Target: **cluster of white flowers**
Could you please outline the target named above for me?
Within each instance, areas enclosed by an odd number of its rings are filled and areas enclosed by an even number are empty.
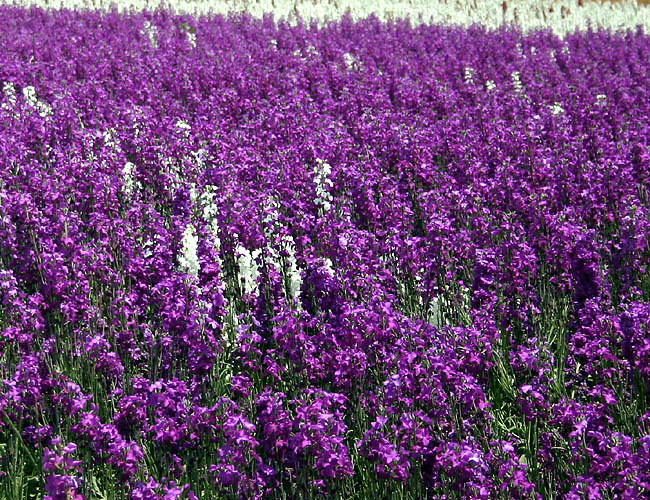
[[[35,88],[32,86],[27,86],[23,88],[23,95],[26,101],[29,105],[34,107],[36,106],[38,102],[38,97],[37,99]]]
[[[290,292],[293,297],[298,300],[298,304],[300,304],[300,292],[302,283],[301,272],[297,265],[295,257],[295,243],[292,237],[288,236],[284,244],[288,254],[288,268],[290,288]]]
[[[425,23],[467,26],[478,24],[494,29],[507,24],[517,24],[525,31],[549,27],[557,34],[563,36],[577,30],[586,30],[589,25],[612,29],[631,29],[641,24],[647,31],[650,27],[650,18],[645,7],[638,5],[636,0],[624,0],[613,2],[585,1],[581,7],[571,0],[560,0],[552,3],[548,0],[509,1],[505,3],[501,0],[475,0],[471,2],[464,0],[380,0],[372,2],[361,2],[353,0],[197,0],[190,2],[182,0],[109,0],[13,0],[0,0],[0,3],[13,3],[40,6],[44,8],[87,8],[108,10],[114,4],[122,11],[153,9],[162,5],[175,11],[196,15],[244,12],[261,19],[265,14],[273,13],[276,19],[283,19],[296,24],[298,16],[307,21],[325,22],[339,18],[347,12],[355,19],[366,18],[373,14],[381,20],[408,18],[415,24]],[[156,47],[156,32],[150,24],[145,24],[143,31],[150,39],[152,46]]]
[[[149,237],[143,237],[143,241],[141,241],[143,252],[143,257],[148,260],[153,254],[153,250],[155,245],[157,245],[160,241],[160,235],[155,234],[153,240]]]
[[[38,99],[36,92],[35,87],[31,86],[25,86],[22,91],[23,96],[27,105],[36,110],[41,117],[47,117],[52,115],[53,113],[52,107],[47,103]],[[14,109],[17,103],[17,95],[15,87],[11,82],[7,81],[3,83],[2,91],[7,100],[2,105],[2,110],[10,111]],[[20,116],[14,112],[12,116],[17,117]]]
[[[550,105],[551,110],[554,115],[558,115],[563,113],[564,111],[560,103],[556,102],[552,105]]]
[[[276,199],[271,198],[267,200],[266,213],[263,222],[266,232],[267,240],[276,244],[268,247],[269,264],[273,266],[280,272],[286,273],[289,281],[289,292],[293,298],[299,299],[301,284],[301,273],[297,265],[295,257],[295,242],[290,235],[285,235],[280,221],[279,204]],[[280,252],[285,251],[288,255],[287,261],[283,265]]]
[[[331,277],[335,277],[335,271],[333,266],[333,262],[328,258],[324,258],[324,267],[325,269]]]
[[[464,80],[466,84],[470,84],[474,82],[474,74],[475,72],[474,68],[470,67],[465,67],[464,74]]]
[[[171,188],[175,190],[181,187],[182,183],[181,181],[182,175],[181,167],[178,160],[172,157],[161,157],[160,159],[161,163],[171,178]]]
[[[143,109],[139,106],[134,106],[132,110],[131,109],[129,113],[133,120],[134,139],[137,139],[143,136],[144,134],[141,127],[144,127],[145,121],[144,119],[141,120],[140,118],[145,116]],[[139,153],[140,149],[138,145],[137,150]]]
[[[485,84],[485,86],[486,90],[490,91],[496,88],[496,86],[495,82],[491,80],[487,80]]]
[[[345,52],[343,56],[345,67],[348,71],[353,70],[359,71],[362,67],[362,63],[355,55]]]
[[[523,85],[520,80],[520,73],[519,71],[515,71],[511,73],[511,78],[514,89],[518,92],[522,92],[523,90]]]
[[[293,50],[293,56],[298,57],[303,61],[307,61],[305,60],[311,59],[319,55],[318,51],[312,44],[308,44],[303,50],[299,49]]]
[[[185,138],[189,138],[190,130],[191,132],[191,126],[184,120],[180,120],[180,119],[176,122],[175,126],[180,129],[184,131],[185,137]]]
[[[218,187],[214,185],[206,185],[200,194],[196,194],[196,206],[202,211],[201,216],[206,223],[215,249],[219,253],[221,246],[221,242],[219,236],[218,216],[219,212],[215,202],[214,203],[214,198],[218,190]],[[216,258],[219,269],[223,269],[223,263],[218,253],[217,252]]]
[[[199,199],[199,194],[196,187],[196,183],[190,183],[190,202],[193,207],[196,204]]]
[[[124,166],[122,170],[122,191],[126,196],[130,197],[136,189],[140,190],[142,187],[141,183],[135,178],[135,174],[136,166],[134,163],[127,161]]]
[[[182,250],[178,260],[180,269],[188,274],[197,277],[200,267],[197,251],[198,247],[198,238],[192,224],[188,224],[182,236]]]
[[[194,162],[197,166],[202,171],[205,166],[208,155],[208,151],[204,148],[199,148],[197,151],[193,151],[190,153]],[[206,145],[208,144],[204,144],[204,146]]]
[[[2,103],[2,105],[0,108],[8,113],[14,118],[18,118],[19,116],[15,109],[16,104],[17,100],[16,97],[16,93],[14,85],[10,82],[4,82],[3,87],[3,93],[6,97],[6,101]]]
[[[235,251],[239,269],[239,274],[244,286],[243,292],[247,294],[253,292],[256,288],[256,283],[260,273],[256,261],[261,254],[261,249],[256,249],[251,252],[242,245],[238,245]]]
[[[114,129],[109,129],[104,131],[102,135],[105,145],[109,148],[114,152],[121,152],[121,146],[119,142],[115,137],[115,133],[116,133]]]
[[[191,205],[199,209],[199,213],[207,225],[208,232],[216,251],[215,258],[220,270],[223,271],[223,262],[219,255],[221,244],[219,233],[218,217],[219,211],[214,199],[219,188],[214,185],[207,185],[200,191],[193,182],[190,186]],[[185,269],[196,270],[197,275],[200,269],[195,249],[198,244],[198,239],[194,233],[192,226],[188,226],[183,238],[183,256],[182,263]],[[235,304],[229,300],[226,306],[227,312],[226,324],[227,328],[223,328],[221,339],[227,349],[232,348],[232,334],[239,324],[236,311]],[[207,152],[201,148],[198,152],[192,153],[196,161],[202,164]],[[208,311],[213,307],[207,302],[200,299],[199,303],[201,310]],[[200,314],[199,321],[209,321],[204,314]],[[221,285],[223,291],[224,286],[223,281]],[[187,234],[190,227],[191,231]]]
[[[52,107],[48,104],[38,99],[35,88],[32,86],[28,86],[23,88],[23,95],[28,105],[29,105],[35,109],[41,117],[51,116],[53,113]]]
[[[442,327],[444,326],[442,318],[442,308],[441,306],[442,302],[439,296],[437,296],[432,299],[430,306],[430,311],[428,319],[431,324],[438,327]]]
[[[322,208],[324,212],[330,211],[333,198],[329,191],[333,186],[333,182],[329,177],[331,173],[331,166],[326,162],[319,158],[316,158],[316,165],[314,171],[314,179],[316,186],[316,196],[315,203]]]
[[[218,189],[217,186],[212,185],[208,185],[204,187],[202,194],[198,198],[198,203],[202,210],[203,218],[208,225],[210,231],[216,240],[215,245],[218,250],[220,247],[220,241],[218,235],[218,223],[217,219],[218,213],[218,209],[214,201],[214,197]]]
[[[16,91],[14,85],[10,82],[3,82],[3,93],[7,99],[7,103],[3,103],[3,109],[7,109],[16,105]]]
[[[221,242],[219,236],[219,230],[218,219],[219,211],[214,199],[219,187],[213,185],[206,185],[202,191],[197,197],[198,206],[202,211],[203,218],[213,239],[215,248],[218,252],[221,246]],[[239,243],[235,250],[235,256],[239,270],[239,276],[243,283],[243,291],[245,294],[250,293],[255,290],[257,278],[259,277],[259,272],[256,261],[261,253],[260,249],[252,252]],[[236,326],[238,322],[231,303],[229,305],[229,313],[230,321]],[[223,264],[220,258],[218,258],[218,263],[221,269]],[[237,233],[233,233],[234,238],[238,237]]]
[[[148,38],[152,48],[158,48],[157,35],[157,26],[153,25],[147,20],[146,20],[142,29],[140,33]]]
[[[526,56],[523,51],[523,49],[521,43],[517,42],[516,45],[516,49],[519,55],[525,58]]]
[[[187,34],[188,43],[194,48],[196,48],[196,34],[192,32],[188,31]]]
[[[288,279],[289,293],[292,298],[297,300],[298,307],[300,307],[301,272],[297,264],[295,256],[295,243],[291,235],[285,235],[280,222],[277,201],[271,198],[267,203],[263,226],[269,245],[265,248],[259,248],[250,250],[240,243],[235,250],[235,257],[237,262],[239,277],[243,285],[243,294],[253,293],[257,288],[257,281],[261,273],[257,261],[264,251],[265,265],[271,266]],[[218,249],[219,239],[217,235],[218,227],[216,219],[218,211],[212,201],[217,186],[207,186],[199,199],[199,203],[203,208],[203,216],[210,227]],[[283,262],[281,255],[282,251],[289,255]],[[233,237],[238,238],[236,232]]]

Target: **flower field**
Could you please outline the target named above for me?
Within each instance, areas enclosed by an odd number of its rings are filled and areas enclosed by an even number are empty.
[[[625,29],[545,30],[536,25],[464,26],[347,15],[325,22],[236,14],[32,8],[0,5],[0,400],[0,500],[407,499],[644,499],[650,495],[650,44],[646,20]]]

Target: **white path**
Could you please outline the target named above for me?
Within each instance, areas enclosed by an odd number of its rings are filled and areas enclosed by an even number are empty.
[[[577,0],[507,0],[505,10],[503,0],[378,0],[371,2],[358,0],[133,0],[0,0],[0,4],[38,5],[45,8],[73,8],[108,9],[114,3],[119,10],[132,10],[153,9],[160,5],[168,6],[174,11],[195,14],[246,12],[260,18],[264,13],[273,12],[277,18],[295,20],[297,15],[307,20],[321,20],[335,19],[348,12],[355,18],[363,18],[373,14],[382,19],[409,18],[416,24],[422,19],[425,23],[467,25],[477,23],[494,28],[507,23],[519,24],[525,31],[541,27],[550,27],[559,35],[587,28],[589,20],[594,25],[615,30],[636,28],[640,24],[646,33],[650,31],[650,7],[640,7],[635,0],[624,0],[615,3],[584,0],[580,7]]]

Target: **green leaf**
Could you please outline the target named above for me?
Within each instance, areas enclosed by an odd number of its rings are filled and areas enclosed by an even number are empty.
[[[180,28],[181,26],[181,29],[188,31],[191,33],[193,33],[195,32],[194,28],[185,23],[181,23]]]

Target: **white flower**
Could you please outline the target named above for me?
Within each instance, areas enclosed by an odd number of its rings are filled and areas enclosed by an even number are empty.
[[[508,2],[508,9],[503,13],[501,0],[476,0],[472,2],[441,0],[384,0],[372,2],[360,2],[356,0],[345,0],[313,2],[309,0],[257,0],[253,2],[236,0],[198,0],[190,2],[175,0],[125,0],[116,3],[119,11],[153,9],[159,5],[168,6],[177,12],[197,15],[228,14],[244,11],[253,17],[260,18],[271,12],[277,20],[281,19],[295,25],[300,17],[305,23],[315,22],[321,26],[348,13],[356,20],[375,14],[380,20],[407,18],[415,25],[425,24],[467,26],[477,23],[493,30],[505,24],[518,24],[525,33],[539,28],[551,28],[556,35],[563,36],[577,30],[586,30],[589,20],[593,26],[617,30],[621,28],[633,29],[640,24],[646,33],[650,27],[650,17],[644,11],[648,8],[637,5],[637,0],[622,0],[615,2],[585,2],[583,6],[576,8],[575,1],[561,0],[554,4],[554,12],[550,13],[545,2],[538,0],[527,2]],[[33,4],[48,8],[89,8],[89,0],[18,0],[19,4],[28,5]],[[146,21],[142,31],[148,36],[152,46],[157,47],[155,26]],[[93,7],[99,10],[109,10],[114,0],[92,0]]]
[[[520,73],[519,71],[515,71],[511,73],[511,78],[514,89],[518,92],[522,92],[523,90],[523,86],[520,80]]]
[[[199,198],[200,205],[203,207],[203,216],[206,222],[211,223],[217,217],[218,211],[216,204],[214,202],[214,197],[217,190],[217,186],[211,185],[207,185]]]
[[[359,70],[361,67],[361,63],[353,54],[349,53],[344,53],[343,56],[345,66],[347,70]]]
[[[122,170],[122,190],[127,196],[131,196],[135,188],[140,188],[141,186],[139,182],[135,178],[135,171],[136,167],[134,163],[127,161],[124,166]]]
[[[16,91],[14,85],[10,82],[4,82],[3,87],[3,91],[4,95],[7,97],[8,104],[13,107],[16,103]]]
[[[293,248],[289,253],[289,269],[290,291],[292,297],[298,301],[298,304],[300,304],[300,293],[302,282],[302,278],[301,273],[297,265],[295,258]]]
[[[176,123],[176,127],[182,129],[187,130],[191,130],[191,127],[186,121],[182,120],[179,119]]]
[[[304,50],[298,49],[294,50],[293,55],[300,58],[301,60],[305,61],[313,56],[317,56],[318,55],[318,51],[313,45],[309,44]]]
[[[144,23],[143,29],[139,32],[143,35],[148,37],[150,44],[153,48],[157,48],[158,44],[156,34],[157,36],[157,28],[153,25],[147,20]]]
[[[251,293],[255,288],[257,279],[260,274],[257,265],[255,261],[262,252],[258,249],[251,252],[239,244],[236,249],[236,253],[239,269],[239,274],[244,283],[244,293]]]
[[[286,263],[287,267],[286,271],[289,279],[289,292],[292,297],[297,300],[298,305],[300,308],[300,292],[302,281],[301,272],[297,264],[295,256],[295,242],[291,236],[287,236],[280,241],[280,245],[288,254],[287,262]]]
[[[316,196],[315,203],[319,206],[326,212],[330,210],[333,198],[329,191],[333,187],[333,183],[329,177],[331,173],[331,166],[326,162],[319,158],[316,158],[316,165],[314,171],[314,179],[316,186]]]
[[[188,43],[194,48],[196,48],[196,37],[195,33],[188,31],[187,34]]]
[[[175,125],[177,128],[182,130],[186,139],[189,138],[190,134],[191,128],[190,124],[183,120],[178,120]]]
[[[3,102],[0,108],[9,112],[15,118],[19,117],[19,113],[9,110],[15,109],[16,104],[17,100],[16,95],[16,91],[14,85],[10,82],[4,82],[3,87],[3,92],[6,98],[7,102]]]
[[[179,263],[181,270],[193,276],[197,277],[200,267],[197,252],[198,242],[198,238],[192,225],[188,224],[182,236],[182,252],[179,258]]]
[[[214,246],[217,251],[220,249],[220,240],[218,235],[219,231],[218,218],[218,209],[214,201],[214,197],[217,191],[217,186],[211,185],[206,185],[202,193],[198,197],[198,204],[201,208],[204,221],[208,224],[208,228],[214,240]],[[220,258],[218,262],[221,269],[222,265]]]
[[[487,80],[485,84],[486,89],[489,91],[490,91],[496,88],[496,86],[495,82],[491,80]]]
[[[36,109],[40,116],[43,117],[52,115],[53,113],[52,109],[50,105],[44,102],[38,100],[34,86],[28,86],[23,88],[23,95],[28,105]]]
[[[113,129],[109,129],[103,132],[103,137],[105,145],[110,148],[115,152],[122,151],[119,142],[114,138],[115,130]]]
[[[465,67],[464,74],[464,82],[468,84],[473,83],[473,78],[475,70],[471,67]]]
[[[149,239],[142,244],[143,252],[143,257],[146,259],[150,258],[153,254],[153,242]]]
[[[324,261],[324,267],[327,271],[330,276],[334,278],[335,273],[332,262],[329,258],[325,258]]]
[[[267,239],[270,243],[266,248],[267,264],[273,267],[288,280],[289,289],[288,294],[295,299],[299,299],[301,283],[301,273],[297,265],[295,257],[295,242],[291,236],[285,233],[284,228],[280,220],[279,203],[276,198],[272,197],[266,200],[266,207],[263,222],[264,231]],[[284,251],[289,255],[283,260],[280,254]],[[300,301],[297,300],[298,308],[300,308]]]
[[[564,112],[564,110],[560,104],[561,103],[555,102],[554,104],[550,106],[551,110],[554,115],[556,115],[560,114]]]
[[[30,106],[34,107],[38,101],[36,94],[35,88],[32,86],[27,86],[25,87],[24,87],[22,92],[24,97],[26,101]]]
[[[441,312],[441,300],[439,296],[435,296],[432,300],[430,304],[430,314],[429,312],[430,322],[435,326],[440,327],[444,326],[442,321]]]
[[[171,178],[171,183],[174,189],[178,189],[182,184],[181,180],[182,178],[182,172],[180,162],[172,157],[165,158],[161,158],[161,163],[167,170]]]

